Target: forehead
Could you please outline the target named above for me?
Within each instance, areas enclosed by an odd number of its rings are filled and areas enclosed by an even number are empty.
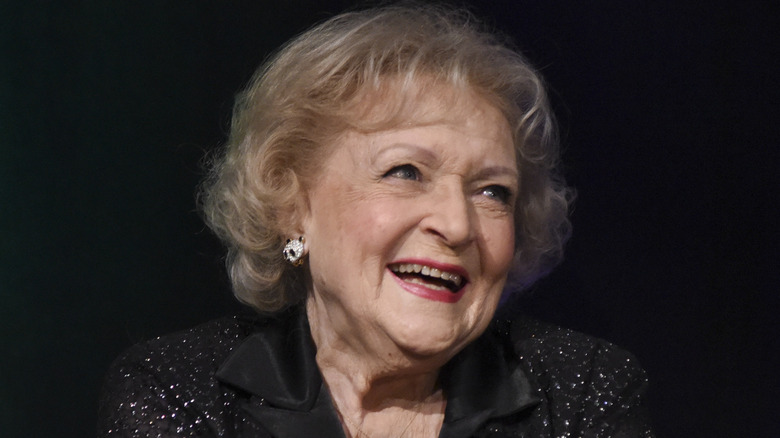
[[[490,161],[496,161],[483,154],[496,157],[495,151],[500,151],[501,163],[505,165],[513,161],[517,167],[517,148],[511,126],[503,112],[480,94],[469,87],[446,84],[414,83],[414,86],[403,86],[399,81],[389,82],[381,87],[364,90],[350,105],[341,108],[336,116],[340,127],[324,140],[319,162],[328,161],[344,153],[352,155],[351,160],[368,161],[381,145],[391,143],[425,144],[448,154],[452,151],[445,136],[436,136],[436,132],[460,132],[456,138],[472,138],[471,146],[466,149]],[[312,172],[316,181],[330,165],[316,167]],[[490,144],[499,148],[484,148]]]
[[[392,146],[395,155],[405,152],[425,150],[440,160],[455,160],[461,164],[488,166],[505,165],[516,161],[516,153],[509,124],[501,111],[475,93],[465,90],[441,87],[417,94],[408,99],[400,99],[393,102],[376,98],[371,102],[364,103],[363,113],[357,113],[353,128],[345,130],[331,142],[329,150],[332,155],[348,154],[360,162],[374,161],[376,154]]]

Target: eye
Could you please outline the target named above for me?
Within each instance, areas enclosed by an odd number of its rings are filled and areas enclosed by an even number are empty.
[[[391,177],[400,179],[409,180],[419,181],[421,178],[420,171],[414,166],[410,164],[405,164],[403,165],[395,166],[383,175],[385,177]]]
[[[512,197],[512,191],[507,187],[499,185],[491,185],[481,189],[480,193],[490,198],[497,200],[502,203],[508,205],[511,203]]]

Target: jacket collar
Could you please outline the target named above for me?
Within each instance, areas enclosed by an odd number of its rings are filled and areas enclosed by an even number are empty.
[[[500,417],[512,414],[537,403],[538,399],[534,395],[534,390],[525,373],[514,358],[510,357],[501,339],[492,332],[488,332],[468,346],[451,360],[442,371],[442,385],[447,395],[447,405],[445,413],[445,422],[457,421],[480,412],[485,412],[491,417]]]
[[[318,417],[317,423],[339,424],[328,392],[324,385],[315,360],[316,349],[312,340],[305,312],[294,308],[278,317],[269,318],[258,323],[257,329],[240,344],[218,370],[216,376],[218,380],[251,395],[262,404],[275,412],[270,418],[257,406],[249,412],[264,424],[269,421],[283,423],[292,419],[289,415],[309,413],[307,418]],[[510,353],[502,339],[489,331],[458,354],[441,371],[442,386],[447,398],[445,421],[441,436],[468,435],[487,419],[510,415],[532,406],[539,402],[525,373]]]
[[[315,359],[316,349],[311,338],[307,319],[303,311],[287,311],[276,317],[270,317],[257,323],[257,329],[240,344],[217,371],[216,375],[218,380],[261,398],[268,403],[280,408],[298,411],[310,411],[314,405],[322,385],[322,380]]]

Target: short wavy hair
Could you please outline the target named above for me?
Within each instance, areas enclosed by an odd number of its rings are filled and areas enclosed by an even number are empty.
[[[274,312],[305,300],[310,279],[309,270],[290,266],[280,254],[306,190],[314,183],[330,142],[348,129],[372,130],[398,125],[416,98],[442,86],[474,92],[502,111],[512,128],[520,180],[515,222],[515,258],[510,281],[518,291],[528,286],[562,260],[563,246],[571,231],[568,216],[571,194],[559,172],[559,151],[556,125],[541,78],[528,61],[505,40],[479,23],[469,12],[435,6],[416,5],[383,7],[341,14],[321,23],[290,41],[260,67],[246,88],[237,96],[228,143],[211,164],[211,171],[201,188],[200,203],[206,222],[228,247],[227,265],[236,298],[263,312]],[[377,95],[382,97],[381,120],[365,120],[366,101]]]

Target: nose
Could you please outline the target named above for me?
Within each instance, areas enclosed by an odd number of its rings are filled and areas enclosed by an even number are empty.
[[[461,247],[471,242],[475,237],[473,209],[461,184],[451,183],[453,184],[442,184],[431,193],[427,214],[421,223],[425,232],[435,235],[450,247]]]

